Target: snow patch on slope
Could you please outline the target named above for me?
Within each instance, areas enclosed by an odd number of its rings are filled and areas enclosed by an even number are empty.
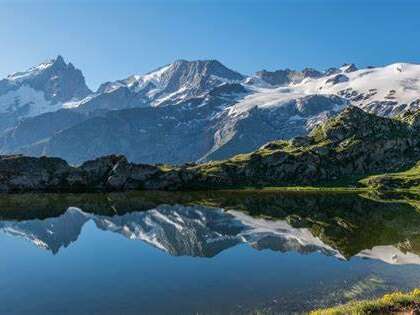
[[[245,80],[243,84],[254,93],[245,97],[229,109],[229,114],[233,116],[239,115],[257,106],[260,108],[273,108],[281,106],[294,99],[310,95],[336,95],[350,100],[353,105],[369,110],[372,104],[377,103],[389,102],[390,106],[395,108],[404,104],[406,109],[420,106],[412,103],[420,99],[420,65],[404,63],[396,63],[383,67],[369,68],[347,72],[349,66],[343,66],[331,75],[326,75],[319,78],[312,78],[308,77],[297,83],[292,83],[287,86],[275,87],[268,87],[260,78],[250,77]],[[379,110],[379,115],[386,111]],[[396,113],[391,110],[391,115]]]
[[[270,89],[268,88],[263,88],[247,87],[255,92],[246,96],[231,107],[229,109],[229,115],[233,116],[237,116],[246,112],[257,106],[260,108],[267,108],[278,107],[294,99],[299,98],[305,96],[305,92],[297,89],[291,89],[287,87],[282,87]]]
[[[325,83],[335,75],[316,79],[307,79],[303,82],[292,87],[306,94],[335,94],[350,97],[354,105],[364,107],[373,102],[395,101],[399,104],[410,104],[420,98],[420,65],[404,63],[397,63],[382,67],[371,68],[354,71],[345,74],[350,80],[331,85]]]
[[[46,100],[43,91],[38,91],[26,85],[21,85],[18,89],[9,91],[6,93],[0,96],[0,113],[7,113],[19,111],[22,111],[26,113],[25,116],[35,116],[46,112],[55,111],[61,108],[61,103],[53,104]]]
[[[358,256],[364,258],[374,259],[378,259],[390,264],[400,265],[405,264],[420,264],[420,256],[409,252],[404,253],[400,250],[394,246],[376,246],[369,250],[364,250],[357,255]]]
[[[7,76],[6,80],[18,82],[31,78],[39,74],[46,69],[50,67],[54,64],[55,60],[51,59],[44,62],[36,66],[32,67],[25,71],[19,72],[14,73]]]

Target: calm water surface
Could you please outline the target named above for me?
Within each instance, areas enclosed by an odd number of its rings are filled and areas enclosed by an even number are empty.
[[[43,195],[3,196],[0,201],[0,314],[246,314],[258,311],[269,314],[301,312],[322,306],[331,305],[359,298],[373,297],[397,289],[407,290],[420,285],[420,213],[413,205],[400,202],[386,202],[356,195],[343,194],[273,193],[268,192],[188,193],[150,193],[99,195]]]

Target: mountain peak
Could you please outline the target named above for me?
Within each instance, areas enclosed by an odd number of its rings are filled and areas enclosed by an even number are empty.
[[[214,64],[223,65],[221,62],[216,59],[199,59],[193,60],[181,59],[177,59],[172,63],[175,64],[189,64],[193,63],[208,64]]]
[[[98,90],[99,94],[105,92],[109,94],[121,88],[127,88],[137,100],[139,104],[149,103],[153,106],[176,104],[186,99],[193,97],[202,96],[208,93],[218,86],[228,83],[238,83],[245,78],[242,74],[228,68],[218,61],[214,59],[208,60],[192,60],[178,59],[172,63],[156,69],[143,75],[133,75],[123,80],[103,84]]]
[[[6,79],[0,81],[0,97],[4,98],[0,105],[0,112],[19,112],[19,117],[32,116],[46,112],[53,111],[63,108],[63,103],[73,100],[79,100],[91,93],[85,82],[82,72],[74,67],[71,63],[67,64],[62,56],[58,54],[57,58],[49,59],[24,71],[14,73],[6,77]]]
[[[67,65],[64,59],[61,55],[59,55],[54,59],[52,61],[52,65],[54,66],[58,66],[63,67],[67,66]]]
[[[180,67],[181,66],[201,72],[202,70],[203,74],[216,75],[220,74],[221,78],[227,76],[226,78],[234,80],[241,80],[245,77],[243,75],[235,71],[230,69],[223,64],[219,61],[215,59],[191,60],[191,61],[183,59],[177,59],[172,65]]]
[[[60,55],[57,55],[57,57],[55,59],[56,62],[64,62],[64,57],[63,59],[62,55],[58,54]]]

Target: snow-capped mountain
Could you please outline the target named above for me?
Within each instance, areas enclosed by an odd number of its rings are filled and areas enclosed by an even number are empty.
[[[173,105],[190,98],[204,96],[215,88],[223,84],[239,82],[243,80],[244,76],[234,71],[229,69],[216,60],[200,60],[194,61],[178,60],[170,64],[157,69],[144,75],[133,75],[125,79],[102,84],[96,92],[80,102],[69,104],[69,107],[77,107],[84,111],[93,112],[91,111],[129,108],[133,107],[156,106]]]
[[[355,105],[378,115],[393,116],[408,110],[420,108],[420,65],[401,63],[380,67],[358,68],[352,64],[320,71],[314,69],[262,71],[247,77],[226,67],[216,60],[176,61],[144,75],[133,75],[125,79],[102,84],[96,92],[90,94],[79,71],[59,57],[26,72],[12,75],[0,82],[0,108],[14,115],[0,114],[0,130],[9,129],[0,134],[0,152],[57,156],[76,164],[106,154],[125,154],[131,161],[149,163],[180,163],[228,158],[236,154],[250,152],[270,141],[290,138],[306,134],[315,126],[349,105]],[[15,105],[14,95],[20,91]],[[31,116],[24,119],[16,119],[16,114],[20,117]],[[66,111],[56,111],[62,108]]]
[[[25,71],[12,74],[0,81],[0,115],[10,115],[14,114],[19,118],[37,115],[58,110],[64,107],[64,103],[74,100],[79,100],[91,93],[85,82],[84,78],[80,70],[76,69],[71,63],[66,63],[62,57],[58,56],[57,58],[46,61]]]
[[[328,245],[319,238],[313,235],[309,229],[292,227],[287,221],[256,218],[239,211],[199,206],[169,205],[162,204],[150,210],[138,212],[130,212],[122,215],[108,216],[85,213],[81,209],[70,207],[65,213],[58,217],[41,220],[15,221],[0,221],[0,232],[32,242],[37,247],[50,251],[54,254],[58,253],[60,249],[65,248],[77,240],[85,223],[92,220],[100,230],[108,231],[119,234],[131,240],[142,241],[174,256],[212,257],[227,249],[240,244],[246,244],[258,250],[270,249],[274,251],[287,252],[292,251],[306,254],[317,252],[340,259],[345,259],[339,250]],[[363,250],[355,256],[357,257],[381,260],[389,264],[420,264],[420,256],[407,251],[403,252],[398,247],[391,245],[385,245]]]

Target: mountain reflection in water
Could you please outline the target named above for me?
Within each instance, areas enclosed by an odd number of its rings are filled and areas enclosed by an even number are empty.
[[[420,213],[418,209],[418,196],[396,195],[391,196],[321,193],[284,193],[265,191],[215,192],[142,192],[119,194],[54,195],[9,195],[0,197],[0,289],[0,314],[119,314],[271,314],[300,312],[357,299],[375,297],[393,290],[407,290],[420,285]]]
[[[29,196],[22,203],[16,195],[5,202],[10,206],[14,203],[20,210],[4,207],[0,229],[4,233],[29,240],[39,247],[49,250],[55,254],[77,241],[85,223],[92,220],[99,229],[120,234],[130,239],[142,241],[175,256],[211,257],[233,246],[245,243],[258,250],[269,249],[282,252],[293,251],[304,253],[318,252],[341,259],[347,259],[355,255],[367,258],[379,259],[392,264],[420,264],[418,253],[420,236],[420,213],[412,206],[406,203],[376,201],[351,194],[289,193],[271,193],[267,192],[251,193],[192,193],[185,196],[178,194],[152,192],[108,195],[83,195]],[[31,211],[24,211],[25,202]],[[48,218],[48,211],[57,216]],[[24,217],[32,214],[32,218]]]

